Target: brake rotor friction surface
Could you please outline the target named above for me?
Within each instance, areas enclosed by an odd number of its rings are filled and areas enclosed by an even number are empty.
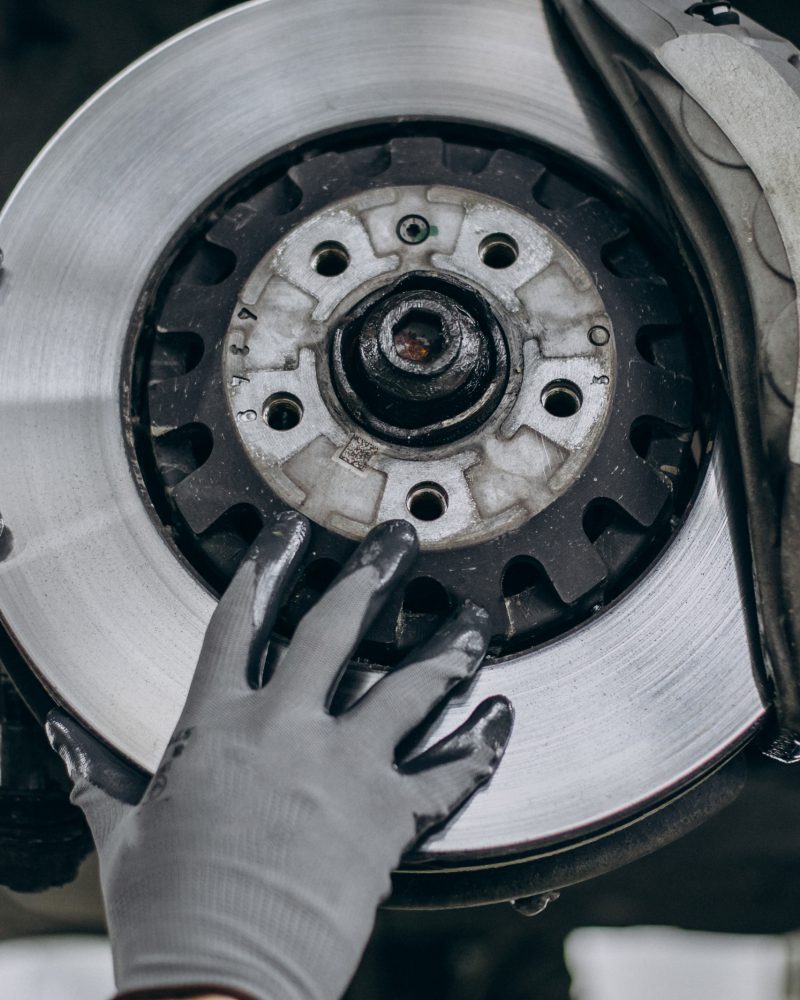
[[[56,698],[112,746],[150,771],[156,769],[181,711],[215,601],[164,536],[131,471],[129,442],[120,416],[131,410],[119,387],[128,382],[126,343],[146,285],[187,220],[256,165],[309,141],[368,123],[416,119],[487,123],[590,165],[598,177],[656,218],[651,183],[624,146],[591,78],[554,41],[541,5],[531,0],[462,0],[433,5],[427,0],[340,0],[332,20],[329,0],[268,0],[244,5],[187,33],[146,57],[103,90],[64,128],[34,164],[0,217],[5,269],[0,284],[0,466],[7,470],[0,497],[5,542],[0,563],[0,614],[28,664]],[[514,703],[516,727],[495,779],[425,849],[431,861],[485,865],[613,829],[666,801],[706,773],[750,737],[766,711],[753,671],[733,543],[736,499],[723,441],[713,441],[708,467],[681,529],[646,576],[610,608],[548,644],[483,669],[472,688],[444,711],[431,740],[461,724],[481,699],[501,692]],[[377,673],[358,668],[347,683],[367,686]]]
[[[148,385],[141,408],[139,452],[151,494],[187,556],[214,586],[223,586],[255,531],[277,510],[296,506],[317,524],[304,576],[283,617],[288,630],[359,539],[378,521],[411,515],[424,550],[405,593],[398,593],[368,634],[365,655],[389,661],[432,627],[446,608],[469,597],[492,614],[495,653],[522,647],[565,628],[619,591],[669,537],[676,480],[690,475],[692,385],[675,303],[620,213],[485,133],[482,146],[426,135],[383,140],[369,134],[359,142],[307,153],[243,198],[232,196],[186,244],[152,296],[159,303],[142,338],[142,361],[133,368]],[[350,384],[336,352],[351,328],[364,326],[384,301],[440,311],[454,295],[496,329],[494,355],[505,368],[490,377],[483,408],[462,431],[452,418],[418,431],[408,424],[393,430],[371,415],[364,394],[374,393],[375,405],[391,398],[392,384],[372,390],[379,372],[364,374],[361,392]],[[428,231],[417,243],[399,236],[404,219],[419,219]],[[645,361],[640,333],[657,345]],[[396,405],[400,420],[412,404],[407,398]],[[416,518],[415,496],[429,502]],[[497,248],[511,256],[496,260],[486,255]]]

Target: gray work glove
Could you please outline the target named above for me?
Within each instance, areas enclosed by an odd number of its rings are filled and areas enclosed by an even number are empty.
[[[488,616],[476,606],[464,606],[441,630],[341,716],[328,713],[333,691],[361,637],[414,558],[418,547],[412,526],[392,521],[373,530],[317,605],[306,615],[263,690],[263,665],[269,634],[309,539],[308,521],[289,513],[262,531],[213,614],[182,716],[154,778],[145,784],[67,715],[54,709],[46,724],[50,741],[65,762],[74,785],[72,800],[84,810],[96,842],[118,987],[124,997],[220,992],[255,1000],[336,1000],[346,989],[369,937],[378,905],[390,892],[390,874],[404,852],[426,832],[445,821],[493,773],[503,753],[513,721],[509,703],[500,697],[484,701],[461,729],[409,762],[395,763],[395,747],[460,682],[477,671],[488,643]]]

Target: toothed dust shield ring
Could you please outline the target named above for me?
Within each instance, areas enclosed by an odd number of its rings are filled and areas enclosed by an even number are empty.
[[[261,521],[286,506],[306,507],[316,522],[313,553],[279,627],[285,635],[372,521],[401,510],[418,526],[425,547],[414,577],[374,628],[342,696],[353,697],[465,595],[479,600],[494,616],[493,662],[440,722],[450,730],[486,695],[502,691],[515,703],[516,727],[499,775],[425,851],[426,869],[511,869],[516,860],[609,834],[671,799],[713,769],[750,736],[765,712],[752,672],[732,535],[726,450],[706,421],[694,329],[685,329],[646,235],[658,214],[649,185],[597,102],[596,87],[561,57],[539,4],[514,0],[441,4],[342,0],[333,21],[323,0],[273,0],[248,4],[182,35],[131,68],[89,103],[37,160],[0,217],[5,266],[0,292],[0,461],[6,471],[0,504],[8,540],[0,566],[0,611],[29,666],[56,697],[111,745],[144,767],[155,767],[182,706],[214,600]]]

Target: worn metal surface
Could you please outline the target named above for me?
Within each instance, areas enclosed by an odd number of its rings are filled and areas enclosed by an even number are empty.
[[[119,414],[121,349],[142,283],[175,231],[222,183],[260,158],[307,135],[371,119],[413,114],[493,123],[584,157],[616,184],[637,193],[638,175],[593,107],[591,89],[576,93],[552,47],[542,9],[528,1],[386,4],[371,0],[345,0],[331,22],[326,2],[272,0],[248,5],[177,39],[138,64],[94,99],[36,162],[0,219],[6,269],[0,291],[0,465],[4,470],[0,506],[14,542],[0,565],[0,604],[6,622],[37,672],[64,703],[116,747],[147,768],[155,766],[180,709],[213,601],[174,556],[147,511],[130,474]],[[435,855],[500,853],[602,827],[664,795],[745,740],[764,712],[753,678],[728,522],[723,457],[718,449],[689,521],[652,573],[657,586],[641,585],[605,615],[533,655],[485,672],[463,705],[453,706],[442,722],[450,727],[484,694],[501,690],[515,701],[518,723],[501,773],[430,849]]]

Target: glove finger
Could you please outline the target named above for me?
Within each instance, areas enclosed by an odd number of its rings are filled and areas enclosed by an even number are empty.
[[[463,725],[429,749],[403,766],[402,770],[413,785],[412,800],[415,804],[416,834],[419,838],[444,822],[466,803],[476,790],[489,780],[503,757],[513,727],[513,710],[509,701],[500,696],[484,700]]]
[[[342,672],[365,632],[396,585],[409,568],[418,550],[416,531],[408,522],[396,520],[379,525],[370,532],[348,561],[333,584],[299,623],[286,655],[276,670],[272,683],[286,683],[315,704],[323,703],[327,708]]]
[[[398,742],[427,719],[454,687],[476,673],[485,655],[491,633],[489,616],[483,608],[467,601],[455,615],[362,698],[347,714],[360,729],[363,739],[393,752]]]
[[[63,760],[74,788],[70,798],[85,814],[96,843],[100,845],[130,807],[139,803],[150,781],[149,776],[124,762],[86,730],[82,725],[58,708],[53,708],[46,717],[45,731],[51,746]]]
[[[233,690],[259,686],[261,666],[271,632],[290,582],[298,568],[310,539],[310,527],[308,519],[293,511],[280,514],[260,532],[222,597],[210,621],[184,711],[184,716],[203,704],[223,698]]]

